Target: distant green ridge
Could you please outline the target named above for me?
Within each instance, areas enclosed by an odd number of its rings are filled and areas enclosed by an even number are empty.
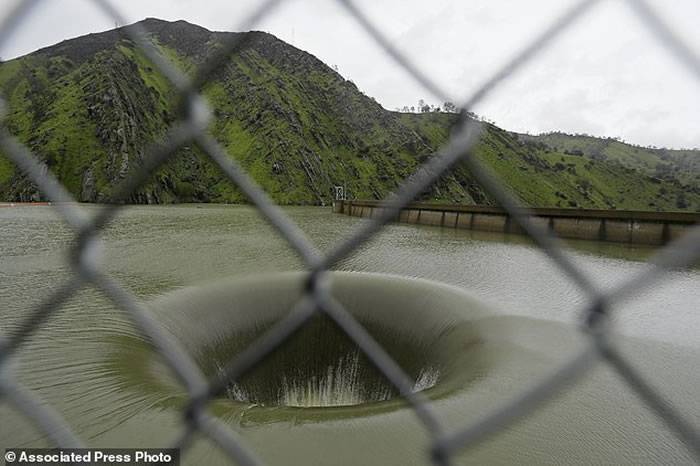
[[[406,114],[388,111],[315,57],[263,32],[237,33],[212,32],[190,23],[148,19],[139,23],[149,32],[160,52],[188,73],[197,68],[228,36],[250,34],[242,51],[216,71],[202,90],[215,112],[211,132],[278,204],[321,204],[330,202],[333,185],[345,185],[355,198],[375,199],[385,197],[445,143],[457,115],[445,113]],[[161,137],[176,119],[175,96],[170,84],[119,29],[68,40],[0,65],[0,89],[10,104],[5,125],[37,154],[75,197],[85,202],[109,202],[112,189],[142,163],[146,146]],[[558,134],[537,137],[518,135],[484,123],[485,131],[472,156],[480,157],[524,203],[535,206],[669,210],[700,210],[700,152],[642,149],[615,141]],[[205,202],[247,202],[241,193],[194,146],[182,148],[129,202],[140,203]],[[459,165],[424,194],[421,199],[448,202],[494,204],[467,169]],[[37,188],[0,154],[0,201],[25,201],[42,199]]]

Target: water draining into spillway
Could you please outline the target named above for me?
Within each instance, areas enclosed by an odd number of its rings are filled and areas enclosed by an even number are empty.
[[[379,379],[371,380],[363,376],[362,360],[360,351],[356,350],[339,358],[335,363],[326,367],[325,371],[317,375],[307,376],[282,375],[271,400],[267,400],[270,404],[295,407],[319,407],[352,406],[373,402],[388,401],[396,395],[396,389],[386,380]],[[256,393],[242,383],[232,382],[226,387],[226,396],[234,401],[264,405],[267,401],[261,401]],[[432,367],[426,367],[421,370],[413,386],[413,392],[419,392],[435,386],[439,379],[439,369]],[[219,366],[220,374],[223,373],[223,367]]]
[[[476,374],[464,369],[472,366],[463,359],[469,354],[468,347],[481,341],[476,328],[465,320],[461,307],[469,302],[463,294],[430,283],[374,274],[336,274],[333,281],[333,294],[381,348],[401,369],[404,390],[414,392],[444,393]],[[228,403],[232,412],[240,412],[251,418],[251,408],[274,409],[269,413],[281,413],[280,408],[363,408],[358,414],[369,413],[363,407],[390,409],[403,405],[404,393],[379,370],[375,361],[325,313],[317,312],[283,343],[238,377],[226,381],[226,387],[217,396],[218,403]],[[164,325],[176,334],[208,379],[226,379],[226,369],[282,319],[299,299],[303,290],[304,274],[292,273],[220,283],[198,289],[183,289],[157,301],[154,306]],[[472,304],[471,309],[475,316],[482,312]],[[158,374],[155,379],[159,385],[164,379]],[[163,370],[152,371],[152,366],[147,372],[162,374]]]
[[[238,379],[229,382],[224,396],[233,401],[261,406],[314,407],[329,407],[350,406],[387,401],[399,396],[399,390],[376,367],[371,359],[341,330],[326,316],[319,315],[310,319],[304,327],[258,365]],[[387,352],[400,361],[414,392],[426,390],[436,385],[440,378],[440,362],[427,339],[417,339],[384,322],[366,320],[362,322]],[[258,328],[248,331],[238,330],[218,338],[200,349],[197,358],[207,374],[225,375],[224,366],[260,335]]]

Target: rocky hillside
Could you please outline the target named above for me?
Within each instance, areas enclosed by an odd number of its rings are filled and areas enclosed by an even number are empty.
[[[446,140],[455,115],[442,113],[402,114],[388,111],[318,59],[263,32],[250,32],[244,49],[216,72],[202,89],[215,111],[211,132],[277,202],[285,204],[321,204],[330,201],[332,185],[345,184],[355,198],[381,198],[398,186]],[[0,65],[0,89],[10,105],[5,122],[10,131],[31,147],[79,200],[91,202],[109,202],[112,188],[142,163],[146,144],[162,135],[176,117],[173,90],[147,59],[118,29],[69,40]],[[664,177],[612,157],[600,158],[575,155],[562,144],[530,140],[489,125],[475,152],[502,177],[512,191],[530,205],[642,209],[700,209],[700,193],[684,177]],[[185,147],[130,201],[141,203],[196,202],[245,202],[244,198],[195,147]],[[160,52],[190,73],[230,35],[243,33],[216,33],[183,21],[173,22],[150,19],[142,21]],[[459,166],[424,195],[427,200],[487,204],[492,202],[466,170]],[[39,200],[37,188],[0,155],[0,200]]]

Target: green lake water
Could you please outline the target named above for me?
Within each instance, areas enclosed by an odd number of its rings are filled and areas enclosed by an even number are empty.
[[[588,302],[586,295],[525,237],[410,225],[394,224],[338,264],[336,270],[361,273],[334,275],[334,292],[413,377],[429,398],[448,431],[465,426],[516,396],[575,353],[583,342],[577,327]],[[140,299],[169,332],[181,342],[206,374],[211,374],[285,311],[294,298],[299,276],[275,273],[301,270],[300,260],[250,206],[182,205],[126,207],[104,233],[104,268]],[[320,322],[257,375],[210,404],[211,412],[235,429],[266,465],[390,465],[429,464],[426,449],[430,439],[414,414],[325,323]],[[182,431],[182,388],[175,384],[126,316],[97,291],[88,287],[80,291],[23,346],[12,365],[19,379],[57,409],[85,442],[94,447],[167,447]],[[695,464],[690,453],[612,370],[600,363],[575,385],[526,418],[457,457],[458,464]],[[664,279],[614,307],[613,320],[621,349],[659,391],[697,426],[700,421],[700,269],[671,270]],[[49,207],[0,208],[0,332],[10,333],[24,315],[71,275],[66,258],[73,235]],[[591,242],[572,242],[568,255],[604,289],[644,271],[652,248]],[[351,234],[364,220],[331,213],[330,208],[294,207],[283,209],[322,251]],[[4,402],[0,406],[0,448],[47,444],[32,424]],[[232,464],[212,442],[198,437],[184,457],[184,464]],[[324,372],[329,360],[308,354],[337,358],[344,366]],[[96,206],[82,206],[89,214],[98,211]]]

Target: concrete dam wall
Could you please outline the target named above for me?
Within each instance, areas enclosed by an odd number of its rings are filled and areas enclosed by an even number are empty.
[[[700,213],[635,211],[571,209],[547,208],[533,208],[529,210],[535,215],[528,220],[546,227],[562,238],[620,242],[653,245],[662,245],[683,235],[692,225],[700,223]],[[523,234],[523,230],[506,211],[498,207],[420,203],[413,203],[402,209],[397,219],[399,222],[504,233]],[[334,202],[333,211],[352,216],[372,218],[383,208],[381,201],[346,201],[340,200]]]

